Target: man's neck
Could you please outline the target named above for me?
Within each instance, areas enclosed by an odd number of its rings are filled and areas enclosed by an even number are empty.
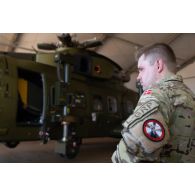
[[[166,80],[166,79],[171,77],[174,76],[175,76],[175,74],[169,71],[164,72],[162,73],[157,81],[157,83],[162,82],[160,81]]]

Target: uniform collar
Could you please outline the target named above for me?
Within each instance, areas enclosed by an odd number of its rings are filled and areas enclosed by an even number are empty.
[[[183,79],[181,75],[174,75],[166,77],[159,82],[160,83],[164,82],[173,81],[183,82]]]
[[[155,83],[151,86],[148,88],[147,89],[155,88],[156,87],[164,83],[164,82],[175,81],[179,82],[183,82],[183,79],[181,75],[172,75],[170,76],[171,75],[167,76],[163,79]]]

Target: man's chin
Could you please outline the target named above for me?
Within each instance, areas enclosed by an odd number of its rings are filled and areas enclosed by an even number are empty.
[[[150,87],[142,87],[143,91],[150,89]]]

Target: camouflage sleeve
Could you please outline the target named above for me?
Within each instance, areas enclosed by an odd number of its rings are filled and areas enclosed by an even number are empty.
[[[112,162],[147,162],[158,161],[159,155],[163,146],[167,143],[170,137],[169,131],[166,123],[160,108],[160,103],[158,99],[154,95],[150,95],[145,97],[146,96],[141,97],[139,102],[134,112],[123,124],[124,128],[122,131],[122,138],[117,146],[117,148],[112,157]]]

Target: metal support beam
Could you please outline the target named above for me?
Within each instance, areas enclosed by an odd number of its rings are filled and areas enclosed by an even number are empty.
[[[107,33],[103,33],[105,34],[102,34],[102,38],[100,39],[99,39],[102,43],[104,45],[106,41],[110,38]],[[97,47],[93,48],[95,49],[91,49],[95,52],[99,52],[97,51],[103,46],[99,46]]]
[[[121,41],[129,44],[133,46],[135,46],[139,48],[143,47],[143,45],[136,43],[132,41],[130,41],[126,39],[120,37],[116,35],[115,37],[115,34],[112,35],[108,35],[108,37],[115,39],[117,39]]]
[[[193,56],[191,57],[184,62],[184,63],[179,66],[181,67],[178,67],[178,71],[184,68],[185,67],[186,67],[194,62],[195,62],[195,56]]]
[[[21,33],[16,33],[13,37],[13,39],[11,43],[10,44],[10,45],[14,45],[9,48],[9,52],[14,52],[17,46],[18,44],[19,46],[19,43],[23,34]]]
[[[183,36],[183,33],[178,33],[176,34],[170,38],[167,42],[168,45],[169,43],[169,45],[173,43],[175,41],[182,36]]]

